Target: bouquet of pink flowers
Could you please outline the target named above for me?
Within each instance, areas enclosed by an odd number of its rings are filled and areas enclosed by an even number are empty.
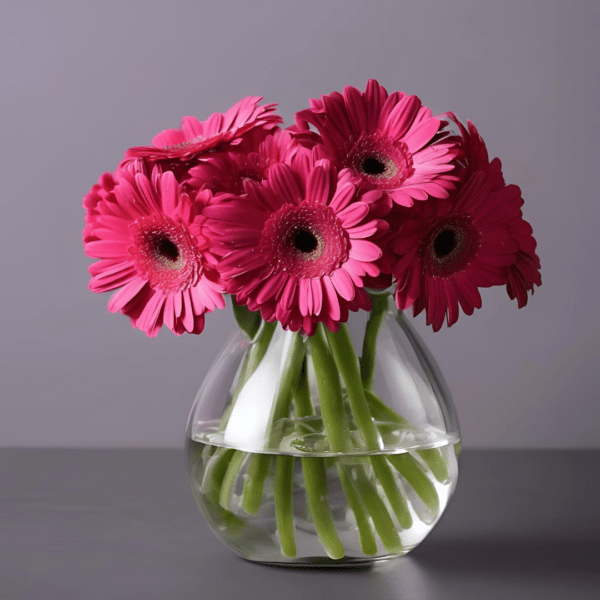
[[[237,322],[254,346],[240,367],[228,400],[228,408],[216,430],[223,432],[242,391],[275,341],[276,323],[286,335],[285,356],[272,406],[265,446],[244,449],[218,448],[203,460],[204,492],[220,510],[228,511],[234,479],[246,468],[241,506],[250,514],[259,510],[272,449],[285,437],[285,430],[274,435],[278,421],[319,416],[328,452],[380,451],[384,446],[381,420],[407,424],[405,418],[385,408],[372,389],[378,329],[391,297],[400,311],[413,307],[413,316],[425,311],[427,323],[436,331],[457,321],[460,308],[467,316],[482,305],[479,288],[501,285],[522,308],[541,280],[531,225],[523,219],[521,189],[505,183],[498,157],[490,161],[485,144],[471,121],[465,128],[451,111],[435,117],[417,96],[391,92],[371,79],[363,93],[352,87],[310,101],[310,107],[296,113],[295,124],[284,129],[272,103],[259,107],[260,97],[246,97],[225,112],[212,114],[206,121],[184,116],[180,128],[163,131],[147,146],[129,148],[114,173],[104,173],[83,200],[87,218],[82,238],[87,256],[99,260],[90,266],[90,289],[95,292],[114,291],[107,309],[127,315],[132,325],[154,338],[163,325],[178,335],[203,332],[205,314],[225,306],[225,295],[230,295]],[[352,480],[338,467],[340,481],[359,528],[363,554],[372,556],[374,540],[367,533],[373,523],[388,553],[400,552],[398,530],[406,513],[393,489],[389,470],[398,471],[421,498],[433,491],[405,473],[413,467],[438,475],[445,465],[442,454],[424,451],[402,468],[397,457],[375,462]],[[339,560],[345,553],[329,515],[317,505],[324,492],[326,464],[309,462],[302,462],[309,512],[320,541],[329,556]],[[278,538],[284,556],[296,556],[293,530],[284,516],[291,466],[278,458],[273,469]],[[345,326],[351,311],[369,311],[360,360]],[[386,527],[385,510],[396,517],[396,527]],[[303,385],[310,385],[309,369],[316,389],[303,394]],[[385,504],[373,505],[374,496],[385,498]],[[314,366],[306,367],[309,352]]]

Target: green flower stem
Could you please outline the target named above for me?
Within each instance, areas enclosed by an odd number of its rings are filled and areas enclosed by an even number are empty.
[[[360,373],[359,363],[346,324],[341,324],[340,329],[337,333],[328,332],[328,338],[336,365],[344,381],[346,389],[356,424],[369,450],[378,450],[382,446],[380,434],[371,415]],[[407,530],[412,524],[412,519],[405,500],[400,493],[395,482],[393,474],[389,466],[383,457],[374,455],[371,459],[373,467],[400,525]],[[376,491],[372,490],[368,495],[377,496]],[[363,490],[368,485],[368,480],[363,482]],[[367,498],[363,497],[363,501],[367,502]],[[370,514],[375,520],[375,515]]]
[[[239,327],[246,335],[251,340],[253,340],[259,329],[262,321],[261,316],[259,311],[253,312],[249,310],[247,306],[238,304],[232,295],[232,301],[234,316]]]
[[[346,472],[345,467],[338,459],[337,466],[341,483],[351,509],[355,513],[362,551],[366,555],[372,555],[376,553],[377,547],[373,529],[368,516],[354,487]],[[295,412],[297,419],[314,416],[314,409],[311,401],[306,368],[304,368],[304,374],[300,379],[294,399]],[[306,424],[298,422],[296,427],[301,434],[313,432]],[[318,489],[322,483],[317,480],[312,482],[312,489]],[[311,477],[311,472],[304,471],[304,478]],[[323,463],[326,470],[328,459],[325,458]]]
[[[309,340],[309,347],[312,355],[320,402],[322,418],[328,441],[332,452],[345,452],[350,449],[349,428],[344,407],[341,387],[336,366],[328,347],[322,324],[319,324],[315,333]]]
[[[273,456],[269,454],[260,454],[256,453],[251,455],[246,473],[247,477],[243,487],[242,506],[246,513],[251,514],[256,514],[260,508],[261,504],[265,480],[270,470],[271,462]]]
[[[439,512],[439,499],[438,494],[433,484],[414,459],[408,454],[387,455],[387,459],[406,480],[413,488],[435,517]]]
[[[436,479],[441,483],[447,482],[449,478],[448,468],[446,460],[442,452],[439,448],[432,448],[430,449],[418,450],[417,453],[427,465]]]
[[[219,503],[224,509],[229,510],[229,501],[235,480],[236,479],[244,461],[248,453],[240,451],[235,451],[230,460],[221,484],[219,494]]]
[[[277,529],[279,535],[281,550],[284,555],[290,557],[295,557],[297,551],[295,539],[293,515],[293,503],[292,496],[293,486],[294,456],[280,456],[276,457],[275,478],[274,482],[275,494],[274,498],[275,504],[275,510]]]
[[[204,491],[204,487],[202,482],[204,473],[203,468],[203,463],[198,462],[196,466],[191,473],[191,487],[194,498],[201,511],[205,516],[208,522],[220,527],[225,525],[230,535],[241,534],[245,526],[244,522],[238,517],[229,511],[224,509],[219,505],[211,500]],[[208,505],[203,497],[210,501]]]
[[[373,521],[376,530],[385,548],[391,553],[398,553],[402,551],[403,547],[398,533],[391,517],[383,501],[366,475],[363,469],[356,469],[356,482],[358,491]]]
[[[364,508],[360,498],[350,478],[346,472],[346,465],[342,464],[340,459],[338,462],[338,470],[340,481],[349,505],[355,516],[358,530],[361,547],[363,553],[368,556],[375,554],[377,551],[377,545],[372,524],[369,519],[369,515]]]
[[[393,475],[383,455],[377,455],[371,457],[371,462],[376,476],[379,480],[390,503],[399,524],[404,529],[409,529],[412,525],[413,521],[405,499],[400,493]]]
[[[298,385],[293,399],[296,419],[300,419],[311,416],[314,416],[314,411],[310,396],[308,377],[306,371],[306,359],[303,365],[303,371],[298,382]]]
[[[306,494],[312,518],[320,541],[329,557],[336,560],[344,557],[345,551],[336,531],[327,491],[325,463],[323,458],[311,457],[302,457],[301,459],[305,483]]]
[[[408,421],[399,415],[392,409],[385,404],[379,397],[369,390],[365,390],[365,395],[369,409],[373,416],[377,421],[398,423],[410,429],[410,425]]]
[[[365,390],[372,390],[375,371],[376,358],[377,340],[379,330],[387,312],[388,306],[388,294],[378,294],[376,295],[371,295],[372,307],[368,320],[363,341],[363,346],[360,364],[362,381]]]
[[[334,333],[327,329],[327,337],[335,363],[335,368],[342,376],[356,425],[364,441],[366,450],[381,450],[381,438],[371,415],[366,399],[361,377],[359,363],[346,325],[342,323],[338,332]]]
[[[290,349],[284,366],[273,411],[272,422],[275,423],[281,419],[289,416],[290,406],[301,377],[303,364],[306,349],[303,337],[299,334],[294,334]],[[280,440],[274,440],[278,443]]]
[[[389,422],[395,422],[409,429],[413,429],[409,422],[389,407],[377,396],[372,392],[366,389],[365,393],[369,407],[374,416],[378,421]],[[417,454],[421,457],[431,471],[435,478],[442,483],[446,483],[449,477],[447,463],[442,451],[438,448],[430,448],[432,449],[417,450]]]
[[[203,486],[205,494],[213,504],[218,504],[220,497],[220,489],[227,471],[228,466],[233,456],[237,451],[232,449],[220,447],[211,458],[207,468],[207,472],[204,478]]]

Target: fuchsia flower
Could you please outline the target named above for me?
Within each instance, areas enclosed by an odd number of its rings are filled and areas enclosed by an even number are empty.
[[[415,316],[425,309],[428,324],[436,331],[440,329],[446,316],[449,327],[458,320],[460,306],[465,314],[471,315],[475,308],[481,308],[481,297],[477,288],[506,284],[506,269],[515,262],[519,246],[513,237],[507,219],[521,203],[520,189],[515,186],[508,186],[494,191],[483,172],[477,172],[465,183],[453,204],[448,201],[425,202],[406,211],[406,218],[400,227],[394,249],[399,259],[392,271],[397,281],[396,302],[402,311],[412,305]]]
[[[131,323],[151,337],[156,337],[163,323],[178,336],[186,332],[200,334],[204,326],[204,313],[225,306],[222,286],[214,267],[215,259],[208,250],[208,242],[202,233],[202,220],[195,206],[202,206],[211,194],[207,191],[199,196],[196,205],[180,190],[173,174],[154,169],[151,182],[143,172],[134,173],[122,168],[113,175],[105,174],[83,202],[87,209],[88,223],[84,231],[84,245],[87,256],[100,259],[89,267],[92,278],[88,287],[95,292],[103,292],[120,288],[111,298],[108,304],[109,311],[122,313],[130,317]]]
[[[386,228],[386,223],[373,216],[380,211],[381,192],[373,191],[359,195],[347,171],[338,174],[334,166],[327,160],[311,161],[304,157],[291,165],[275,164],[269,169],[263,186],[249,181],[246,186],[247,197],[229,195],[216,204],[205,209],[203,214],[207,217],[207,229],[213,232],[216,243],[215,253],[224,254],[218,268],[227,284],[227,291],[236,295],[236,301],[253,311],[260,310],[263,320],[270,321],[279,320],[286,329],[313,334],[318,323],[322,322],[332,331],[339,329],[339,323],[347,320],[349,310],[371,309],[370,298],[363,288],[363,278],[367,275],[376,276],[381,272],[377,262],[382,256],[382,250],[371,239]]]
[[[515,262],[506,269],[506,284],[509,297],[517,300],[519,309],[526,305],[528,300],[527,291],[534,292],[534,285],[541,286],[540,259],[535,253],[536,245],[531,226],[528,222],[524,220],[520,207],[524,204],[521,197],[513,207],[513,213],[507,220],[513,239],[518,243],[519,249],[516,255]],[[463,177],[467,178],[477,171],[483,172],[488,180],[492,189],[496,190],[505,186],[500,159],[496,158],[490,161],[485,143],[474,125],[471,121],[467,120],[468,130],[463,126],[453,113],[447,113],[448,117],[458,125],[463,139],[461,146],[464,156],[465,167],[463,171]]]
[[[289,132],[281,129],[275,129],[272,133],[266,136],[249,136],[238,146],[231,150],[223,150],[206,154],[199,159],[198,164],[190,169],[188,184],[191,188],[202,189],[209,189],[215,192],[225,192],[237,195],[244,194],[245,182],[249,180],[261,183],[266,177],[267,169],[272,165],[278,163],[290,164],[292,160],[300,154],[310,156],[310,151],[294,140]]]
[[[336,92],[311,101],[311,107],[296,114],[296,136],[307,144],[316,144],[318,155],[330,159],[340,168],[350,168],[365,189],[383,189],[399,206],[412,206],[415,200],[426,200],[429,196],[447,198],[459,179],[454,173],[456,160],[460,153],[457,140],[444,130],[445,121],[432,115],[431,110],[423,106],[416,96],[408,96],[402,92],[387,93],[386,89],[374,80],[370,80],[364,93],[351,86],[344,87],[343,95]],[[319,143],[309,129],[309,123],[317,129],[323,140]]]
[[[133,147],[126,151],[125,160],[133,158],[143,158],[150,161],[188,161],[200,154],[227,142],[231,145],[239,144],[243,134],[254,129],[270,130],[283,120],[274,112],[276,104],[267,104],[259,108],[258,104],[263,97],[248,96],[239,101],[225,113],[214,113],[206,120],[201,122],[192,116],[183,117],[180,129],[174,129],[164,130],[153,138],[151,146]]]

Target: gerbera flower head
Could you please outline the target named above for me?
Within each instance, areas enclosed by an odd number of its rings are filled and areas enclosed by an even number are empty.
[[[100,180],[107,183],[103,192],[94,192],[102,198],[94,205],[95,214],[86,227],[84,234],[84,248],[88,257],[100,259],[88,268],[92,276],[89,286],[94,293],[119,289],[108,302],[109,312],[120,312],[130,317],[131,323],[151,337],[156,336],[163,324],[179,336],[186,332],[198,334],[204,329],[204,313],[225,307],[222,285],[214,268],[215,259],[208,250],[208,242],[202,233],[202,218],[198,215],[196,205],[180,189],[172,173],[154,170],[151,181],[144,173],[133,173],[124,169]],[[211,192],[207,191],[199,195],[197,203],[207,202]]]
[[[398,258],[393,270],[397,285],[395,297],[398,308],[402,310],[412,306],[415,316],[425,309],[427,322],[436,332],[440,329],[446,316],[448,327],[456,322],[459,315],[459,304],[465,314],[471,315],[475,308],[481,308],[481,298],[478,288],[507,284],[507,268],[515,263],[519,247],[507,222],[522,201],[517,186],[508,186],[495,191],[483,172],[477,172],[466,182],[454,201],[426,202],[405,211],[405,218],[399,228],[394,249]]]
[[[455,114],[448,111],[445,115],[450,121],[458,126],[462,140],[460,144],[461,152],[460,162],[462,163],[462,168],[460,172],[462,180],[466,180],[474,173],[478,171],[484,172],[489,183],[494,190],[501,188],[505,185],[502,169],[501,161],[497,157],[490,161],[487,148],[485,143],[474,124],[469,120],[467,120],[467,128],[459,121]]]
[[[152,161],[190,161],[196,156],[225,143],[232,145],[240,144],[242,134],[255,129],[270,130],[282,121],[281,117],[274,113],[276,104],[257,106],[263,97],[248,96],[238,102],[224,113],[213,113],[206,121],[200,121],[192,116],[183,117],[181,124],[181,128],[164,130],[153,138],[152,146],[134,147],[126,151],[124,159],[143,158]]]
[[[190,169],[188,184],[192,189],[209,189],[217,193],[228,193],[240,195],[245,194],[245,186],[247,181],[262,183],[266,177],[267,169],[272,165],[278,163],[289,164],[300,154],[310,155],[310,150],[300,145],[289,132],[278,128],[266,136],[249,135],[240,145],[230,149],[209,153],[199,158],[198,164]]]
[[[343,94],[336,92],[311,101],[311,107],[296,114],[295,134],[309,145],[315,143],[315,136],[308,126],[313,125],[321,136],[322,142],[316,146],[319,156],[330,159],[340,168],[349,168],[364,189],[378,189],[384,191],[399,205],[412,206],[415,200],[426,200],[429,196],[447,198],[458,180],[455,162],[460,153],[457,139],[444,129],[446,121],[432,115],[431,110],[423,105],[417,96],[396,92],[390,94],[374,80],[369,80],[364,94],[350,86],[345,87]]]
[[[385,222],[376,217],[382,193],[376,190],[360,194],[345,172],[340,173],[328,160],[307,160],[305,156],[289,165],[278,163],[271,166],[262,185],[250,181],[246,187],[247,197],[231,195],[203,211],[217,244],[215,252],[224,255],[218,267],[230,293],[236,294],[236,301],[254,311],[260,310],[263,319],[267,321],[279,320],[284,328],[312,335],[320,321],[333,331],[348,319],[348,310],[371,309],[370,298],[363,288],[363,278],[368,275],[375,277],[381,272],[378,262],[382,255],[381,249],[371,240],[387,227]]]

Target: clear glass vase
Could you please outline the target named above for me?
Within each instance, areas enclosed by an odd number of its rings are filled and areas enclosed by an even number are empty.
[[[235,333],[221,350],[197,395],[187,424],[187,442],[191,485],[197,504],[217,537],[242,558],[263,563],[344,566],[383,560],[409,553],[428,535],[444,511],[456,485],[460,444],[459,426],[452,400],[436,363],[403,313],[398,312],[389,295],[374,296],[372,313],[351,313],[348,323],[334,334],[320,326],[313,337],[285,331],[277,324],[262,323],[251,341],[241,330]]]

